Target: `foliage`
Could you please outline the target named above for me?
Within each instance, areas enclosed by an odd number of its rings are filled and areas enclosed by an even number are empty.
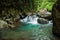
[[[2,8],[3,9],[8,8],[8,9],[12,7],[13,8],[18,9],[22,11],[31,11],[29,12],[33,11],[31,12],[36,11],[37,11],[43,8],[48,8],[46,9],[51,10],[52,6],[53,5],[55,0],[0,0],[0,10]]]
[[[40,9],[45,8],[49,10],[50,12],[52,9],[52,7],[55,1],[56,0],[44,0],[40,3],[42,3],[40,7]]]

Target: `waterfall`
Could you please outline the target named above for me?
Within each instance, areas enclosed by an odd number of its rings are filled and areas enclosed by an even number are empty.
[[[21,22],[28,23],[35,24],[39,24],[37,21],[37,20],[39,17],[35,15],[30,15],[32,16],[28,16],[25,18],[20,20]],[[52,24],[52,22],[50,20],[48,24]]]
[[[35,15],[30,15],[32,16],[27,16],[27,17],[19,21],[21,21],[22,22],[34,24],[38,24],[37,19],[40,18]]]

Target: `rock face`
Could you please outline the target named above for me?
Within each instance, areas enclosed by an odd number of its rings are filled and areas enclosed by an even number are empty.
[[[55,34],[55,35],[60,37],[60,0],[57,0],[53,7],[52,11],[53,23],[53,34]]]

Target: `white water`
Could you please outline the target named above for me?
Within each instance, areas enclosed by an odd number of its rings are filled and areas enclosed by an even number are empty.
[[[34,24],[39,24],[37,21],[37,20],[39,17],[35,15],[31,15],[33,16],[28,16],[25,18],[19,21],[21,21],[22,22]],[[50,20],[48,24],[52,24]]]
[[[38,24],[37,19],[39,18],[35,15],[31,15],[33,16],[28,16],[25,18],[19,21],[24,22],[34,24]]]

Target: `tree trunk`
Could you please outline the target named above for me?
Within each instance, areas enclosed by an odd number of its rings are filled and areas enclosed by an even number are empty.
[[[57,0],[55,4],[54,3],[52,11],[53,23],[53,34],[56,36],[60,37],[60,1],[58,0]]]

